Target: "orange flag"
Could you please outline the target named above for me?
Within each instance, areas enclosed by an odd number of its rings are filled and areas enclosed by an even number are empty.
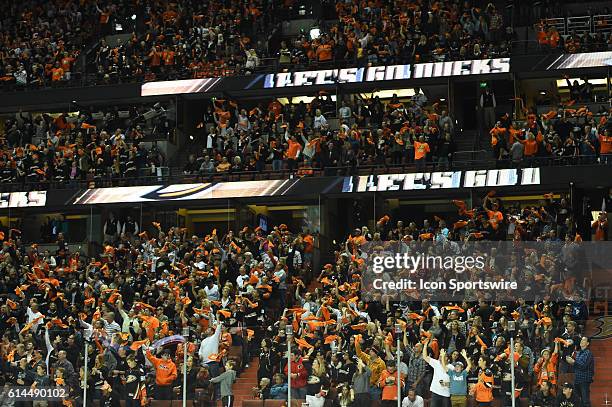
[[[324,342],[325,344],[329,344],[335,341],[340,337],[336,335],[329,335],[324,338]]]
[[[300,338],[296,339],[296,343],[297,343],[299,348],[308,348],[306,349],[314,348],[314,346],[310,344],[305,340]]]
[[[466,311],[462,308],[458,306],[446,306],[443,308],[449,311],[454,311],[452,310],[462,313]]]
[[[426,319],[425,318],[425,317],[415,313],[411,313],[407,316],[410,318],[417,321],[417,324]]]
[[[222,310],[218,310],[218,313],[222,315],[226,318],[230,318],[231,317],[231,313],[230,311]]]
[[[38,322],[43,319],[43,316],[39,316],[30,322],[25,325],[20,332],[20,335],[22,335],[26,333],[28,331]]]
[[[130,345],[130,349],[134,351],[137,351],[140,347],[144,345],[150,340],[147,339],[143,339],[145,340],[135,341]]]
[[[488,348],[486,344],[484,342],[480,337],[479,335],[476,335],[477,342],[485,349],[487,349]]]

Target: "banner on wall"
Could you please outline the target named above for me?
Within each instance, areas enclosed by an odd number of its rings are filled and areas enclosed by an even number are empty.
[[[603,52],[582,53],[574,54],[563,54],[557,57],[547,65],[546,70],[575,69],[608,66],[612,66],[612,51],[605,51]]]
[[[510,58],[493,58],[488,59],[422,63],[412,65],[408,64],[316,70],[292,71],[238,77],[214,78],[151,82],[143,84],[141,88],[141,96],[155,96],[176,94],[205,93],[220,90],[248,90],[290,88],[351,83],[383,82],[398,80],[435,78],[439,77],[462,76],[505,73],[510,72]]]
[[[514,186],[519,185],[540,185],[540,168],[526,168],[521,170],[513,169],[456,171],[417,173],[385,174],[365,176],[302,178],[279,180],[242,181],[228,182],[164,185],[88,189],[77,195],[72,204],[77,205],[156,202],[198,200],[280,196],[334,193],[413,191],[424,190]],[[334,185],[341,185],[341,190],[335,190]]]
[[[0,193],[0,209],[8,208],[42,207],[46,205],[47,197],[47,191],[31,191],[29,192],[14,192]]]
[[[515,186],[520,185],[540,185],[540,168],[525,168],[523,169],[503,169],[456,171],[388,174],[344,177],[342,193],[364,192],[385,192],[445,189]]]
[[[214,199],[240,198],[253,197],[280,196],[296,192],[296,186],[301,179],[289,179],[285,180],[242,181],[230,182],[186,184],[143,186],[89,189],[78,195],[72,204],[76,205],[157,202]]]
[[[476,188],[504,190],[511,194],[518,192],[542,193],[567,188],[572,183],[581,188],[595,188],[605,190],[612,187],[607,167],[600,165],[574,167],[540,167],[516,169],[489,169],[399,173],[357,176],[322,176],[272,180],[214,182],[163,185],[96,188],[77,190],[54,190],[52,194],[47,191],[13,192],[0,193],[0,209],[21,208],[63,208],[74,205],[115,204],[181,202],[239,198],[269,198],[269,202],[278,202],[286,199],[301,200],[319,196],[334,197],[351,194],[378,192],[388,194],[407,192],[417,196],[422,193],[445,196],[461,195],[467,190]]]

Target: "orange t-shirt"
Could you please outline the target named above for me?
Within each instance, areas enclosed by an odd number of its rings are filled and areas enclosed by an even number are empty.
[[[175,53],[174,51],[165,51],[163,54],[164,65],[174,65],[174,61]]]
[[[553,353],[545,366],[543,366],[543,363],[539,363],[534,367],[534,371],[538,377],[537,384],[540,385],[544,381],[548,381],[553,384],[557,384],[557,367],[558,355],[557,353]]]
[[[64,74],[64,70],[61,68],[53,68],[52,70],[51,68],[51,73],[52,81],[60,81],[62,78]]]
[[[612,154],[612,136],[609,136],[599,135],[600,149],[600,154]]]
[[[430,148],[428,144],[429,143],[415,141],[414,144],[414,150],[415,158],[416,160],[423,159],[426,155],[426,154],[430,152]]]
[[[537,142],[534,140],[527,140],[525,141],[524,142],[524,148],[525,146],[524,152],[525,156],[533,156],[537,153],[538,149]]]
[[[397,371],[392,374],[386,369],[382,371],[379,382],[379,385],[382,389],[382,400],[397,400],[398,389],[397,388]],[[393,384],[386,384],[387,378],[393,378]],[[400,374],[401,387],[403,388],[404,382],[402,375]]]
[[[500,211],[496,211],[488,210],[487,212],[489,219],[499,221],[497,222],[501,222],[503,219],[503,215]]]
[[[75,60],[75,58],[69,57],[63,57],[61,61],[61,65],[62,69],[66,72],[70,72],[72,64]]]
[[[298,154],[301,149],[301,145],[297,142],[295,142],[289,139],[288,144],[288,148],[286,154],[287,158],[292,159],[296,159]]]
[[[483,382],[478,382],[475,387],[475,391],[474,395],[477,402],[489,402],[493,401],[493,378],[485,375],[481,373],[480,376]]]
[[[330,61],[332,58],[332,50],[330,45],[328,44],[320,44],[316,52],[318,60],[320,62]]]
[[[559,43],[560,37],[558,32],[554,32],[550,34],[549,41],[549,45],[552,47],[557,47]]]

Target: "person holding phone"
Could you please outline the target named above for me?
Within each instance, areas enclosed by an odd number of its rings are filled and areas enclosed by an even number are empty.
[[[450,407],[450,377],[448,373],[447,357],[445,349],[441,349],[440,352],[439,359],[434,359],[429,356],[428,349],[431,338],[428,337],[424,346],[422,356],[426,363],[428,363],[433,369],[433,378],[430,386],[431,396],[430,407]]]

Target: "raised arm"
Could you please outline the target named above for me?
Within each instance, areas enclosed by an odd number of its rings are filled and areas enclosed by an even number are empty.
[[[464,359],[466,362],[466,369],[468,372],[471,371],[472,365],[471,359],[468,357],[466,349],[462,349],[461,354],[461,355]]]
[[[369,361],[369,356],[364,353],[361,349],[361,346],[359,342],[358,337],[354,337],[354,344],[357,357],[366,363],[370,362]]]
[[[430,340],[428,337],[427,339],[424,345],[423,344],[422,356],[424,361],[429,364],[431,358],[430,358],[428,354],[428,350],[427,350],[429,346]]]

